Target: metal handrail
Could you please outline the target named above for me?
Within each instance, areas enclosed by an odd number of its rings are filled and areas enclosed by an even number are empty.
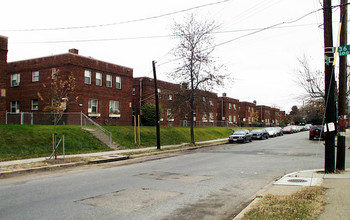
[[[82,116],[86,117],[84,118],[86,119],[91,123],[99,128],[102,132],[108,136],[109,136],[109,146],[113,145],[112,144],[112,133],[109,131],[105,129],[90,118],[88,116],[81,112]],[[83,127],[83,123],[81,121],[81,127]]]

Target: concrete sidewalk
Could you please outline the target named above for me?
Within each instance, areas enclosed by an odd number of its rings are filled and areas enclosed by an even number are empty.
[[[322,170],[311,170],[301,171],[289,174],[286,175],[275,182],[267,186],[258,192],[252,202],[238,215],[233,219],[237,220],[242,218],[246,212],[248,212],[265,194],[280,195],[290,195],[298,191],[303,187],[314,186],[322,186],[326,188],[325,201],[327,203],[324,210],[317,219],[322,220],[334,220],[332,219],[341,220],[350,220],[350,171],[349,169],[339,174],[324,174]]]

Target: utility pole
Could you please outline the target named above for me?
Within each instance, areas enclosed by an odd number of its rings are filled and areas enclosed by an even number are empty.
[[[157,149],[160,150],[160,127],[159,110],[159,105],[158,92],[157,81],[156,72],[155,61],[152,61],[153,70],[154,78],[155,88],[155,92],[156,110],[156,126],[157,144]]]
[[[332,13],[331,0],[323,0],[324,26],[324,38],[325,58],[326,62],[325,63],[325,107],[326,111],[325,116],[325,169],[325,173],[333,173],[335,170],[335,128],[334,130],[336,116],[335,101],[335,91],[334,66],[332,65],[333,51],[332,21]]]
[[[339,133],[337,141],[336,170],[345,170],[345,148],[346,150],[345,143],[346,139],[345,134],[345,124],[341,123],[346,119],[346,103],[347,81],[347,56],[340,56],[339,65],[339,86],[338,105],[339,129]],[[348,0],[341,0],[340,17],[342,24],[341,28],[340,41],[340,45],[343,46],[347,45],[347,4]]]

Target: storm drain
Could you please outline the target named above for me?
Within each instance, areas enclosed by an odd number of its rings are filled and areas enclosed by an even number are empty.
[[[82,204],[99,207],[101,208],[130,213],[138,210],[144,208],[157,204],[164,201],[176,197],[182,193],[177,192],[173,192],[157,190],[145,188],[131,188],[127,189],[110,193],[92,197],[76,201],[77,203]]]
[[[317,186],[321,185],[322,181],[322,179],[320,178],[313,178],[299,177],[295,177],[285,176],[283,177],[274,183],[274,185],[282,185],[299,186]]]
[[[307,180],[303,179],[291,179],[287,180],[289,182],[296,183],[300,183],[309,182]]]

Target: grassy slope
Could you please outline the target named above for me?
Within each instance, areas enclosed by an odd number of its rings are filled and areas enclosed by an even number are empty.
[[[0,161],[21,159],[48,156],[52,153],[52,135],[54,132],[54,126],[36,125],[0,125]],[[58,138],[61,138],[63,133],[65,134],[65,150],[66,154],[75,154],[91,152],[105,151],[112,150],[104,145],[87,132],[83,130],[78,126],[57,126]],[[156,131],[155,127],[141,127],[141,147],[134,144],[134,127],[107,126],[106,128],[113,133],[113,140],[125,149],[143,147],[156,146]],[[190,129],[187,127],[161,127],[161,145],[167,145],[185,143],[190,143]],[[231,129],[214,127],[195,127],[195,141],[201,141],[222,138],[226,138],[232,133]],[[62,146],[59,146],[59,154],[61,154]]]
[[[161,145],[168,145],[186,143],[190,143],[190,128],[186,127],[161,127],[160,134],[161,132]],[[134,148],[139,146],[134,144],[134,128],[130,127],[108,126],[107,129],[113,133],[113,140],[124,148]],[[201,141],[222,138],[226,138],[232,133],[231,129],[220,127],[195,127],[195,141]],[[148,127],[144,126],[146,127],[141,127],[141,147],[156,146],[156,127]]]
[[[52,135],[54,132],[54,126],[34,125],[0,125],[0,161],[49,156],[52,152]],[[63,133],[65,134],[65,150],[66,154],[76,154],[80,153],[104,151],[110,150],[109,148],[93,137],[87,132],[83,130],[78,126],[57,126],[58,138],[61,138]],[[60,146],[58,151],[62,151],[62,147]]]

